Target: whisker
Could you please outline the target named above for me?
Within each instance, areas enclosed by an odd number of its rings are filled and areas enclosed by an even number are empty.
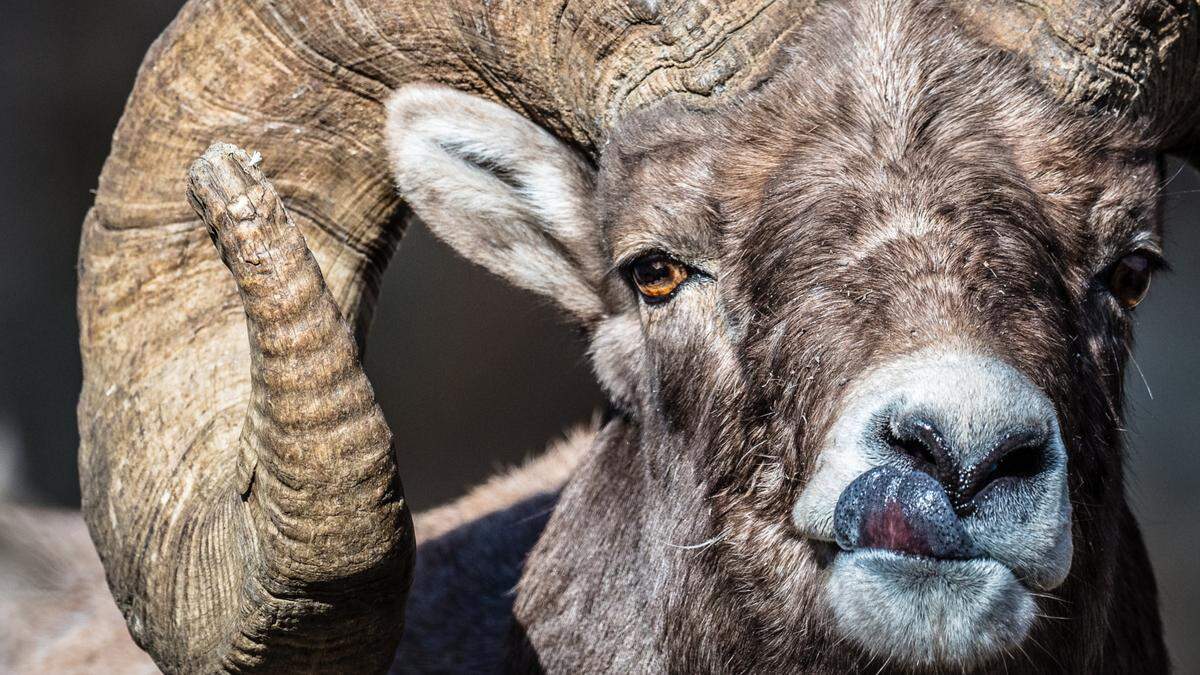
[[[847,636],[843,635],[836,640],[830,648],[831,650],[835,649],[847,640]]]
[[[1021,653],[1029,664],[1036,667],[1036,664],[1028,652],[1023,646],[1018,644],[1017,648]]]
[[[722,532],[706,541],[695,544],[682,545],[680,544],[667,543],[667,546],[682,550],[698,550],[706,548],[718,542],[726,536],[726,532]]]
[[[1191,194],[1200,193],[1200,189],[1191,189],[1187,190],[1180,190],[1161,194],[1163,198],[1179,196]]]
[[[1173,175],[1158,188],[1155,192],[1155,196],[1162,194],[1170,184],[1185,170],[1186,164],[1182,162]]]
[[[1131,348],[1129,351],[1129,357],[1140,377],[1147,392],[1149,399],[1153,401],[1154,396],[1146,378],[1136,359],[1133,355]]]
[[[523,524],[549,515],[553,512],[554,508],[547,508],[549,509],[540,510],[519,519],[517,523]]]
[[[1030,591],[1031,595],[1037,598],[1058,602],[1062,604],[1069,605],[1071,604],[1070,600],[1046,593],[1042,593]]]

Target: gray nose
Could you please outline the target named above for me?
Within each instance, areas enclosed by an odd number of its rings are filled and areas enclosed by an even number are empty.
[[[953,509],[960,517],[974,513],[976,501],[991,498],[998,492],[1016,492],[1022,483],[1030,481],[1047,468],[1050,436],[1053,419],[1019,419],[1009,425],[1003,420],[981,420],[983,428],[956,443],[940,427],[937,413],[906,412],[886,416],[878,431],[879,442],[891,450],[901,462],[936,479],[944,490]]]
[[[1053,588],[1065,579],[1072,558],[1071,509],[1067,485],[1068,458],[1053,403],[1027,376],[999,359],[965,352],[932,350],[900,359],[866,374],[846,395],[844,408],[819,455],[816,469],[793,509],[793,520],[807,536],[837,542],[844,550],[875,549],[942,559],[987,558],[1002,562],[1033,588]]]
[[[977,520],[975,532],[1012,520],[985,508],[979,519],[980,506],[990,502],[1004,505],[1005,511],[1037,512],[1042,506],[1039,502],[1047,482],[1039,479],[1053,467],[1051,443],[1054,420],[1049,414],[1050,406],[1002,405],[1012,387],[994,395],[990,403],[980,406],[981,401],[954,401],[952,396],[909,397],[888,405],[869,422],[867,442],[883,455],[884,463],[858,477],[841,493],[834,514],[836,542],[844,549],[874,548],[944,559],[972,558],[981,553],[963,519]]]
[[[793,507],[792,520],[799,532],[815,540],[836,541],[844,550],[880,549],[935,558],[987,558],[1004,564],[1028,586],[1045,590],[1063,583],[1069,571],[1073,552],[1071,507],[1068,488],[1068,458],[1053,402],[1023,373],[997,358],[952,348],[932,348],[890,361],[864,373],[844,394],[840,412],[816,456],[814,470]]]

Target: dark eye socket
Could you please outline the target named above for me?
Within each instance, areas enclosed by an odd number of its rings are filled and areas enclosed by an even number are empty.
[[[675,291],[690,275],[687,266],[661,253],[649,253],[633,261],[629,268],[629,277],[634,286],[647,302],[661,302],[670,298]]]
[[[1122,307],[1128,310],[1137,306],[1147,294],[1155,266],[1155,260],[1145,253],[1131,253],[1123,257],[1111,266],[1107,272],[1106,285],[1112,295]]]

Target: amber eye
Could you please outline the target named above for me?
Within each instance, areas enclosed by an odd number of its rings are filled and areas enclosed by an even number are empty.
[[[1131,309],[1138,305],[1146,295],[1150,284],[1152,273],[1152,265],[1150,260],[1146,255],[1134,253],[1121,258],[1111,269],[1108,276],[1107,285],[1110,291],[1119,304],[1126,309]]]
[[[635,260],[630,269],[630,275],[634,284],[645,299],[651,302],[666,300],[687,278],[689,274],[686,266],[662,254],[654,253]]]

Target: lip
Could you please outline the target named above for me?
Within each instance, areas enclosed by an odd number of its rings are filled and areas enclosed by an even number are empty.
[[[948,563],[975,560],[986,560],[998,562],[988,556],[980,555],[965,557],[943,558],[902,551],[896,551],[888,549],[872,547],[867,547],[855,549],[849,549],[838,546],[837,549],[838,554],[847,553],[875,553],[884,554],[903,559],[908,559],[916,561],[927,561],[937,563]]]
[[[917,580],[924,585],[944,584],[948,587],[963,589],[978,582],[981,577],[988,576],[1003,580],[1013,590],[1029,593],[1033,590],[1010,568],[1002,562],[987,556],[979,556],[971,558],[941,558],[877,548],[867,548],[848,550],[834,546],[836,550],[830,563],[834,570],[851,563],[870,573],[897,579],[908,577],[908,581]]]
[[[969,558],[941,558],[877,548],[867,548],[848,550],[835,546],[830,564],[835,570],[846,563],[851,563],[873,573],[893,577],[910,576],[928,584],[943,583],[949,586],[961,587],[978,580],[964,580],[963,570],[972,570],[971,577],[984,574],[1011,581],[1012,587],[1029,594],[1033,590],[1010,568],[1002,562],[987,556],[980,556]]]
[[[892,659],[914,667],[951,667],[967,668],[979,665],[1022,643],[1037,617],[1033,592],[1006,566],[993,558],[941,559],[871,548],[848,551],[838,549],[829,566],[830,575],[826,593],[841,633],[874,655]]]
[[[1002,562],[985,555],[978,555],[967,557],[941,558],[913,553],[873,547],[853,548],[847,548],[840,545],[835,541],[822,538],[805,536],[805,538],[814,552],[818,565],[823,569],[832,564],[836,558],[843,555],[864,554],[875,554],[903,560],[928,563],[954,563],[966,561],[987,561],[997,563],[1009,571],[1020,583],[1022,579],[1012,570]]]
[[[836,555],[866,556],[892,560],[911,561],[912,563],[954,565],[959,563],[984,561],[1001,566],[1012,575],[1013,571],[1001,562],[983,554],[966,558],[944,558],[892,550],[883,548],[867,547],[852,549],[843,548],[834,544],[837,551]]]
[[[813,550],[819,565],[823,569],[832,564],[837,557],[847,555],[868,554],[920,563],[958,563],[966,561],[986,561],[1000,565],[1016,578],[1023,586],[1027,586],[1019,575],[1005,563],[990,556],[982,554],[965,557],[942,558],[903,551],[898,551],[875,547],[845,548],[833,540],[822,537],[803,536]]]

